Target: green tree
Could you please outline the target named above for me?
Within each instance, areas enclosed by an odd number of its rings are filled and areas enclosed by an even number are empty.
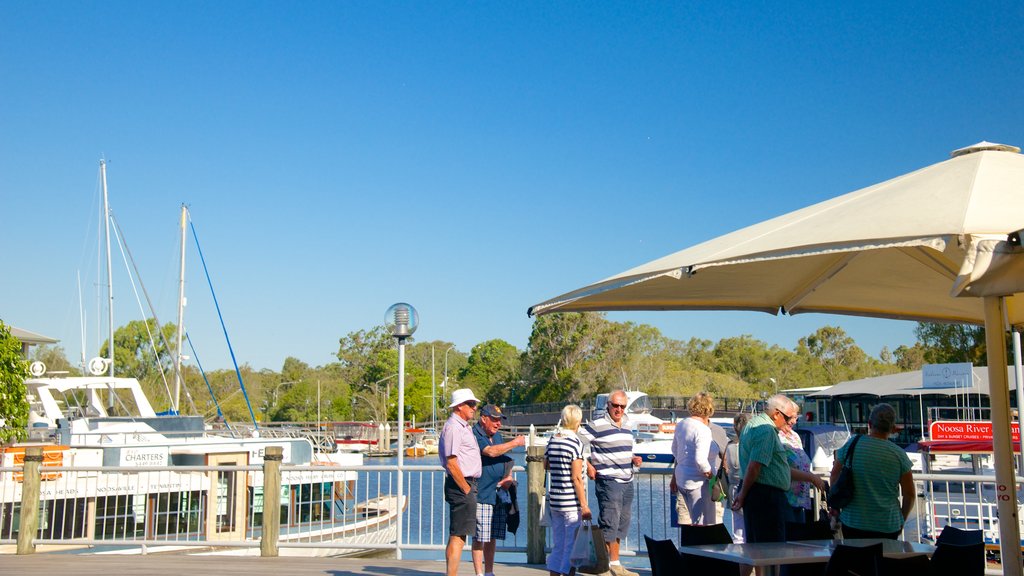
[[[917,370],[921,369],[926,362],[925,358],[926,348],[919,342],[910,347],[904,345],[898,346],[893,353],[895,366],[902,372]]]
[[[356,374],[362,375],[370,364],[376,359],[378,353],[393,347],[392,337],[386,330],[384,326],[377,326],[369,330],[360,330],[350,333],[339,340],[339,349],[336,355],[341,363],[342,367]]]
[[[520,379],[521,361],[521,353],[515,346],[501,339],[493,339],[473,346],[466,365],[459,373],[460,385],[472,388],[478,397],[492,403],[503,404],[514,400],[512,394]]]
[[[599,384],[585,378],[587,364],[593,361],[600,353],[599,340],[606,321],[602,314],[591,312],[578,313],[559,313],[541,316],[535,319],[524,361],[524,372],[527,382],[526,397],[529,401],[540,402],[564,400],[577,401],[583,397],[588,397]]]
[[[867,356],[851,337],[843,329],[836,326],[822,326],[813,333],[800,339],[798,348],[806,349],[809,356],[817,363],[822,375],[822,384],[833,384],[854,378],[872,375]]]
[[[740,380],[750,383],[754,389],[768,391],[772,390],[774,386],[771,382],[773,378],[778,382],[777,371],[768,345],[764,342],[756,339],[749,335],[722,339],[715,345],[713,353],[716,361],[714,372],[730,375]]]
[[[173,354],[165,345],[173,340],[176,329],[175,325],[168,323],[158,330],[155,318],[151,318],[144,321],[136,320],[116,329],[114,335],[114,375],[121,377],[130,377],[139,380],[148,396],[157,406],[162,405],[169,406],[171,390],[169,382],[173,382]],[[109,357],[109,340],[101,346],[100,356]],[[182,404],[186,403],[183,395]]]
[[[25,438],[27,434],[29,407],[26,387],[24,381],[28,376],[27,363],[21,355],[21,343],[12,335],[8,326],[0,319],[0,442],[7,443]]]
[[[978,366],[987,365],[985,337],[984,327],[964,324],[918,323],[915,333],[918,343],[924,348],[924,359],[926,363],[950,363],[969,362]]]

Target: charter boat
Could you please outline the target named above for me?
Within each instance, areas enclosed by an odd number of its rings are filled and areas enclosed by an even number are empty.
[[[359,545],[395,542],[398,516],[406,505],[399,498],[358,486],[362,455],[318,451],[308,438],[270,437],[271,428],[238,434],[234,430],[210,431],[200,416],[157,415],[136,379],[105,376],[27,379],[26,383],[30,407],[29,442],[1,449],[0,457],[0,539],[9,539],[16,532],[22,494],[21,467],[27,446],[43,446],[44,458],[40,486],[41,513],[39,539],[91,546],[111,545],[126,554],[163,549],[191,552],[245,554],[258,553],[260,548],[238,544],[260,538],[264,499],[262,470],[227,468],[262,465],[268,446],[282,447],[280,554],[285,555],[344,555],[364,551]],[[286,547],[289,542],[314,543],[307,547]],[[218,547],[218,540],[234,546]]]

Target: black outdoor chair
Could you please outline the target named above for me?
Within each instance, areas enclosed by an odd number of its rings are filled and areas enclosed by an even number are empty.
[[[943,544],[970,545],[984,542],[983,530],[964,530],[951,525],[946,525],[940,533],[935,544]]]
[[[834,537],[829,520],[820,520],[808,523],[786,522],[786,541],[792,541],[821,540],[829,540]]]
[[[645,535],[644,537],[646,544],[652,572],[652,576],[672,576],[680,572],[682,561],[681,555],[672,540],[655,540]]]
[[[820,520],[808,523],[786,522],[786,541],[825,540],[829,540],[834,537],[828,520]],[[825,569],[825,564],[821,563],[791,564],[784,567],[781,572],[783,576],[823,576]]]
[[[684,546],[692,545],[713,544],[729,544],[733,543],[732,538],[724,524],[715,524],[711,525],[680,525],[680,544]]]
[[[882,557],[883,545],[879,544],[863,547],[840,544],[836,546],[826,566],[825,576],[878,576]]]
[[[710,544],[729,544],[734,543],[724,524],[716,524],[712,525],[680,525],[680,542],[682,546],[688,546]],[[689,574],[737,575],[745,572],[738,563],[718,559],[686,554],[685,550],[681,550],[682,568]]]
[[[962,545],[942,542],[938,542],[931,560],[931,575],[936,576],[980,576],[984,574],[985,568],[985,545],[983,541],[970,544]]]

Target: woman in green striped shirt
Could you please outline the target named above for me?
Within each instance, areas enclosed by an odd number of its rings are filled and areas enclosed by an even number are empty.
[[[839,515],[844,538],[882,538],[897,539],[916,501],[916,491],[909,458],[904,450],[888,439],[894,431],[896,415],[892,406],[883,403],[874,407],[869,416],[869,431],[857,444],[853,454],[851,465],[854,481],[854,497],[850,504],[841,510]],[[836,453],[830,481],[835,484],[853,438]]]

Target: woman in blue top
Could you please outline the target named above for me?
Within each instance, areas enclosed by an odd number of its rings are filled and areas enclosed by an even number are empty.
[[[880,538],[897,539],[915,503],[916,491],[909,458],[904,450],[888,439],[894,431],[896,415],[892,406],[883,403],[876,406],[869,415],[869,433],[861,437],[854,450],[851,465],[854,481],[854,498],[839,514],[844,538]],[[836,482],[854,436],[836,452],[831,478],[832,483]]]

